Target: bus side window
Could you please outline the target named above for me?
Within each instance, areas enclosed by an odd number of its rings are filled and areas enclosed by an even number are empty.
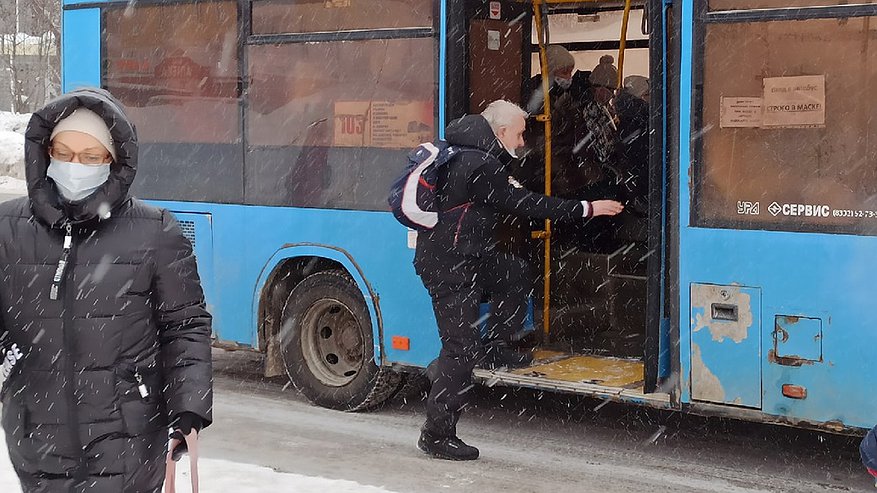
[[[802,231],[844,230],[855,234],[874,222],[866,216],[877,215],[877,207],[872,198],[877,192],[877,174],[874,167],[862,164],[877,161],[877,131],[871,123],[868,88],[877,82],[877,76],[869,68],[877,63],[876,51],[861,47],[874,43],[867,26],[877,19],[862,17],[839,20],[826,19],[706,25],[703,82],[702,128],[694,129],[698,151],[695,181],[694,224],[736,228]],[[837,215],[838,210],[855,212],[849,216]]]
[[[240,79],[237,56],[237,8],[233,1],[194,3],[132,6],[133,14],[129,14],[125,7],[107,7],[105,39],[106,53],[104,86],[121,100],[137,127],[140,144],[140,167],[151,172],[139,174],[133,190],[140,197],[157,199],[208,200],[225,202],[240,201],[242,197],[241,140],[238,90]]]

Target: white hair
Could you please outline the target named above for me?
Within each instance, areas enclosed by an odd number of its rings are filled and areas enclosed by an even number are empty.
[[[504,100],[497,100],[490,103],[481,114],[487,121],[495,134],[500,128],[510,126],[516,118],[527,118],[528,113],[517,105],[511,102]]]

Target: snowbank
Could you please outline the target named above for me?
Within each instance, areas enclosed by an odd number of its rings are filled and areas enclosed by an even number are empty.
[[[21,114],[4,111],[0,111],[0,131],[6,131],[13,132],[24,135],[28,123],[31,117],[31,114]]]
[[[0,194],[18,194],[25,195],[27,194],[26,183],[24,180],[19,179],[8,176],[0,176]]]
[[[204,493],[261,493],[274,491],[281,492],[312,493],[393,493],[388,490],[344,480],[333,480],[324,478],[277,472],[269,468],[214,459],[202,458],[199,462],[200,490]],[[19,492],[20,488],[17,478],[10,465],[5,440],[0,431],[0,492]],[[177,491],[181,493],[191,492],[188,457],[185,457],[177,466]]]
[[[198,462],[199,470],[200,490],[206,493],[234,492],[239,493],[262,493],[271,491],[305,493],[393,493],[382,488],[362,485],[353,481],[337,480],[286,473],[280,473],[268,468],[220,460],[203,458]],[[176,485],[178,493],[191,493],[190,479],[188,473],[189,467],[188,458],[184,458],[178,465]]]
[[[24,179],[24,133],[28,122],[30,118],[30,114],[18,114],[0,111],[0,180],[3,177],[9,177],[21,180]]]

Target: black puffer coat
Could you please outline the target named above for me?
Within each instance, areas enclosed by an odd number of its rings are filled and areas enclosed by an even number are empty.
[[[0,344],[4,353],[14,346],[20,355],[1,391],[2,421],[11,460],[26,492],[159,492],[163,481],[168,422],[182,412],[193,412],[210,424],[212,404],[210,345],[211,319],[205,306],[191,246],[171,214],[128,197],[137,162],[136,132],[118,102],[101,90],[82,90],[60,97],[33,115],[26,133],[26,160],[29,197],[0,204]],[[96,193],[80,202],[63,204],[47,175],[49,135],[57,121],[83,105],[103,117],[111,131],[118,154],[108,181]],[[64,266],[66,232],[72,239]],[[60,273],[56,296],[53,288],[55,273]]]
[[[440,169],[438,178],[439,222],[433,229],[419,235],[414,265],[427,266],[437,257],[459,256],[478,257],[495,253],[500,238],[499,229],[507,214],[538,219],[567,220],[583,220],[586,210],[579,201],[561,199],[533,193],[523,188],[511,174],[510,168],[513,158],[503,147],[485,118],[480,115],[467,115],[449,124],[446,130],[446,139],[449,144],[477,151],[462,152],[447,165]]]

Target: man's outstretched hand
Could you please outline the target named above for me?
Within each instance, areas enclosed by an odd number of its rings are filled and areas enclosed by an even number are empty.
[[[624,207],[620,202],[613,200],[598,200],[590,202],[592,209],[592,216],[613,216],[623,212]]]

